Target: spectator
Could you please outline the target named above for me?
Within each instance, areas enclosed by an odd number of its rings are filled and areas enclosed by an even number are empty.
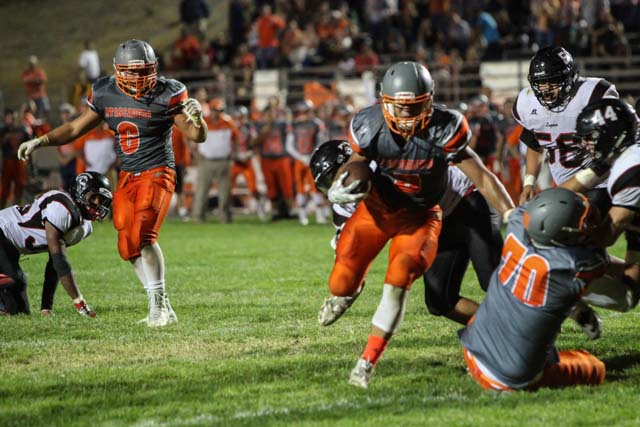
[[[495,173],[502,173],[502,166],[496,162],[496,149],[498,145],[502,146],[501,141],[502,136],[499,132],[493,118],[490,113],[490,104],[487,95],[480,95],[471,98],[468,104],[468,110],[467,115],[469,126],[472,132],[472,136],[469,142],[469,147],[473,149],[478,155],[486,166]]]
[[[72,144],[57,147],[57,156],[59,164],[59,169],[63,184],[63,188],[67,189],[75,182],[76,176],[76,150]],[[63,103],[59,108],[61,123],[68,123],[75,117],[76,111],[72,105],[68,103]]]
[[[458,13],[452,12],[449,17],[449,24],[447,28],[446,39],[446,47],[449,49],[455,49],[461,52],[465,52],[469,45],[472,33],[469,23],[463,19]]]
[[[555,22],[558,18],[561,12],[560,3],[558,0],[539,0],[532,3],[531,8],[534,21],[535,21],[534,28],[536,43],[539,48],[555,45],[555,33],[554,28]]]
[[[299,27],[297,21],[293,20],[288,23],[288,25],[282,40],[281,50],[283,54],[287,59],[295,71],[301,69],[306,58],[307,52],[307,47],[305,43],[305,38],[303,33]]]
[[[258,45],[257,58],[258,68],[263,69],[269,68],[278,65],[278,54],[280,34],[285,27],[285,23],[283,19],[277,15],[272,13],[271,5],[266,4],[262,6],[261,14],[256,23],[257,27],[258,41]]]
[[[486,45],[486,49],[482,58],[485,61],[489,61],[501,59],[502,55],[502,48],[500,42],[500,32],[499,34],[497,23],[491,14],[485,11],[481,11],[477,18],[476,27],[483,40]]]
[[[72,144],[78,158],[76,173],[78,174],[88,171],[94,171],[105,175],[111,183],[112,188],[115,188],[116,178],[115,169],[117,158],[114,134],[109,129],[107,124],[103,123],[80,138]]]
[[[236,53],[235,50],[242,44],[247,42],[247,33],[249,29],[249,20],[250,2],[247,0],[231,0],[229,7],[229,30],[231,45],[231,47],[234,51],[232,54]]]
[[[630,56],[630,50],[628,42],[624,34],[624,28],[621,23],[615,21],[610,12],[603,12],[601,18],[593,32],[593,52],[594,56],[604,57],[609,56]]]
[[[94,46],[92,40],[86,40],[84,43],[84,50],[80,54],[78,61],[79,67],[85,70],[87,80],[92,83],[101,76],[101,69],[99,55]]]
[[[244,43],[237,48],[236,54],[232,61],[233,68],[240,71],[240,82],[242,86],[251,85],[253,80],[253,73],[257,66],[255,55],[249,51],[248,46]]]
[[[202,58],[200,41],[190,31],[185,28],[181,29],[181,35],[174,43],[173,48],[173,53],[178,55],[178,58],[172,58],[174,68],[178,65],[182,68],[189,69],[199,69]]]
[[[180,19],[183,24],[185,29],[191,33],[196,35],[200,41],[205,40],[208,21],[210,13],[209,7],[206,0],[181,0],[179,8],[180,15]]]
[[[0,209],[4,209],[12,191],[13,195],[13,204],[20,204],[23,188],[26,181],[26,163],[17,159],[17,149],[21,143],[30,139],[32,135],[25,126],[19,123],[16,112],[10,109],[6,109],[4,113],[4,126],[0,135],[0,146],[2,154],[2,171],[0,179]]]
[[[232,221],[230,197],[231,179],[230,175],[232,154],[234,153],[238,138],[238,131],[230,116],[223,113],[224,109],[223,101],[219,98],[215,98],[210,101],[211,115],[205,119],[208,125],[208,133],[206,141],[198,145],[199,156],[197,165],[198,171],[193,205],[191,215],[192,220],[203,223],[206,219],[206,209],[208,205],[208,194],[213,181],[217,185],[218,205],[220,209],[220,221],[227,224]]]
[[[22,74],[22,79],[27,99],[35,102],[36,106],[36,116],[40,117],[46,115],[50,109],[50,106],[46,88],[47,74],[39,65],[38,57],[32,54],[29,58],[29,64],[27,69]]]
[[[76,82],[72,86],[70,90],[68,101],[76,110],[80,109],[81,104],[85,104],[89,96],[92,86],[92,85],[88,80],[86,76],[86,72],[84,68],[79,68]]]
[[[379,59],[377,54],[373,51],[371,43],[367,38],[361,42],[360,48],[360,52],[354,57],[355,63],[355,68],[357,73],[361,73],[364,71],[369,70],[379,64]]]

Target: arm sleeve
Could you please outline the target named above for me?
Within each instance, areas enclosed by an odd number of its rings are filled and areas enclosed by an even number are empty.
[[[52,310],[54,298],[58,283],[58,276],[56,272],[52,262],[51,255],[49,255],[49,258],[45,268],[41,302],[41,310]]]
[[[542,148],[539,143],[533,132],[523,127],[520,137],[520,142],[524,143],[528,147],[536,151],[540,151]]]

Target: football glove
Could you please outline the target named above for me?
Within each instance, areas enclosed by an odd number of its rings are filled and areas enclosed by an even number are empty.
[[[85,317],[89,317],[91,318],[96,317],[96,312],[91,309],[88,305],[85,300],[82,299],[78,302],[74,302],[74,305],[79,314]]]
[[[349,172],[344,172],[338,179],[333,182],[327,194],[329,200],[333,203],[342,204],[353,203],[357,203],[364,199],[368,195],[368,191],[360,193],[351,193],[360,183],[360,180],[355,180],[345,187],[344,182]],[[370,182],[369,187],[370,189]]]
[[[32,152],[39,148],[39,147],[48,145],[49,140],[47,136],[45,135],[22,143],[18,149],[17,156],[19,160],[27,160]]]
[[[182,102],[183,109],[182,112],[188,116],[188,121],[193,123],[198,128],[202,126],[202,120],[203,120],[201,104],[195,98],[189,98]]]

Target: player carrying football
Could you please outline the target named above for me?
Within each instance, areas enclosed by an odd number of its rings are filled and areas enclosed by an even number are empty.
[[[66,246],[74,245],[88,236],[92,230],[91,221],[101,221],[108,214],[112,199],[109,182],[104,176],[96,172],[86,172],[77,176],[75,182],[68,192],[55,190],[49,191],[36,198],[31,204],[24,206],[15,205],[0,211],[0,314],[30,314],[27,292],[27,280],[19,264],[20,255],[49,252],[50,261],[57,276],[54,283],[59,279],[80,314],[90,317],[95,317],[95,313],[88,305],[81,294],[66,255]]]
[[[351,218],[346,222],[337,245],[334,266],[329,279],[329,288],[333,296],[353,296],[361,284],[371,263],[387,242],[391,240],[389,260],[381,302],[372,320],[372,330],[363,354],[352,371],[349,383],[367,388],[374,368],[392,336],[402,320],[408,292],[414,280],[422,275],[432,264],[436,254],[442,214],[437,204],[446,188],[448,163],[453,161],[472,181],[477,188],[503,216],[514,206],[502,184],[487,170],[473,151],[467,147],[470,134],[466,119],[458,112],[433,106],[433,80],[425,67],[415,62],[402,62],[392,65],[385,74],[381,90],[381,103],[365,108],[355,115],[351,123],[350,138],[354,152],[345,166],[351,163],[376,161],[377,168],[367,192],[351,193],[360,184],[357,180],[345,186],[346,172],[338,175],[327,192],[330,202],[341,204],[361,201]]]
[[[74,120],[54,129],[43,136],[23,143],[19,148],[18,157],[25,161],[33,151],[44,146],[57,146],[69,143],[105,121],[116,135],[117,149],[121,170],[114,198],[114,225],[118,232],[118,249],[121,257],[131,262],[149,297],[149,314],[143,321],[150,326],[162,326],[178,321],[165,292],[164,258],[157,240],[158,232],[168,210],[175,183],[174,158],[171,143],[171,127],[175,124],[191,141],[202,142],[206,140],[207,126],[202,118],[201,106],[197,100],[188,97],[186,87],[178,81],[157,76],[157,59],[152,47],[144,41],[133,39],[121,43],[116,50],[114,60],[115,75],[101,78],[93,84],[88,102],[90,108]]]

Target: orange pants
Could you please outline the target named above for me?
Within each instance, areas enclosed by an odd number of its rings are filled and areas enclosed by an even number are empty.
[[[576,385],[601,385],[604,381],[606,370],[604,363],[597,358],[586,351],[582,350],[570,350],[559,352],[559,362],[545,367],[540,378],[528,386],[525,390],[535,390],[542,387],[553,388],[557,388]],[[467,350],[463,348],[464,355],[470,374],[476,381],[481,386],[485,389],[490,389],[508,391],[515,391],[504,384],[491,379],[481,372],[476,363],[473,355]]]
[[[437,251],[438,239],[442,224],[440,207],[436,207],[421,211],[410,211],[403,209],[392,211],[383,203],[375,190],[357,208],[353,215],[345,224],[338,241],[334,266],[329,279],[329,285],[332,296],[352,296],[365,276],[373,260],[384,247],[388,240],[391,239],[388,264],[385,283],[402,288],[409,289],[414,280],[422,276],[434,260]]]
[[[4,159],[2,163],[2,174],[0,182],[0,208],[3,208],[6,204],[10,194],[13,182],[13,203],[19,205],[24,185],[27,179],[26,172],[26,163],[16,159]]]
[[[250,160],[244,162],[234,162],[231,169],[231,182],[233,187],[235,182],[238,175],[243,175],[247,184],[247,188],[251,194],[257,194],[256,175]]]
[[[175,185],[176,175],[173,169],[166,167],[159,167],[136,174],[132,174],[124,171],[120,172],[119,179],[113,202],[114,225],[118,232],[118,248],[120,256],[125,260],[135,259],[140,256],[142,247],[156,243],[159,230],[168,210]]]
[[[299,194],[306,194],[310,192],[315,192],[315,187],[313,178],[311,173],[310,166],[305,164],[298,160],[294,160],[293,171],[296,188],[296,192]]]
[[[289,157],[274,158],[263,158],[261,160],[261,164],[267,190],[267,195],[269,199],[273,200],[278,198],[279,194],[285,199],[291,199],[294,197],[293,184],[293,177],[292,173],[291,160]]]

